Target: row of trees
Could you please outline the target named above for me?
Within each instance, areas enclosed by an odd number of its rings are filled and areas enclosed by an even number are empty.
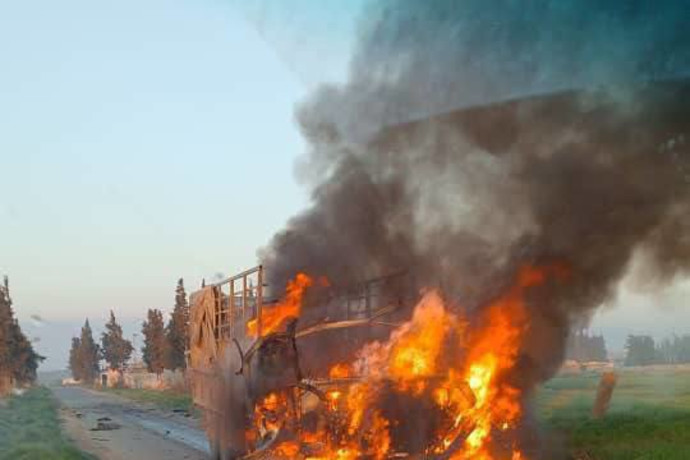
[[[582,362],[605,361],[608,359],[605,341],[603,335],[591,335],[585,330],[579,330],[570,336],[566,354],[566,358]]]
[[[657,343],[650,335],[629,335],[626,340],[624,366],[638,366],[656,364],[685,364],[690,363],[690,335],[675,336],[664,339]],[[566,354],[566,358],[582,362],[593,361],[607,361],[607,351],[604,338],[600,335],[592,335],[581,329],[570,336]]]
[[[87,318],[79,336],[72,339],[69,360],[69,366],[74,378],[83,381],[92,382],[98,375],[100,371],[99,363],[101,359],[105,360],[109,368],[121,372],[131,356],[133,349],[132,343],[124,338],[122,329],[116,319],[113,311],[111,310],[109,320],[101,337],[100,345],[95,342],[90,324]]]
[[[625,347],[626,351],[626,355],[624,363],[627,366],[632,366],[656,364],[685,364],[690,363],[690,335],[676,336],[662,340],[660,343],[656,343],[652,337],[647,335],[628,335]]]
[[[143,359],[149,371],[159,374],[165,369],[175,370],[185,368],[185,354],[188,344],[189,310],[183,279],[179,279],[176,290],[175,305],[167,325],[165,325],[162,312],[157,309],[150,309],[142,327],[144,342],[142,353]],[[82,328],[80,336],[72,339],[69,361],[69,367],[75,379],[87,382],[94,382],[100,371],[99,360],[104,359],[109,369],[122,372],[130,359],[134,349],[131,341],[124,338],[122,329],[112,310],[109,319],[101,336],[100,344],[95,342],[88,318]]]
[[[4,277],[3,283],[0,287],[0,388],[4,382],[13,381],[21,385],[31,383],[36,379],[36,373],[39,363],[45,359],[36,353],[30,341],[23,332],[14,314],[10,294],[8,278]]]

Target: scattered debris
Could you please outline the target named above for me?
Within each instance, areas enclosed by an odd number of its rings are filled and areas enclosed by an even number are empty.
[[[96,426],[95,428],[91,428],[91,431],[109,431],[116,430],[121,428],[121,425],[117,423],[110,421],[98,421]]]

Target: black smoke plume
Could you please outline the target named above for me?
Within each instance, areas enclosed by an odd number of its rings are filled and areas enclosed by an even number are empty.
[[[684,26],[690,18],[690,1],[516,1],[452,0],[428,1],[379,1],[369,8],[346,85],[320,87],[298,110],[297,117],[310,148],[298,172],[313,186],[311,207],[292,219],[261,254],[274,286],[281,286],[298,271],[326,277],[339,286],[403,269],[413,273],[416,287],[437,286],[467,308],[478,308],[503,288],[519,265],[559,262],[567,265],[572,276],[549,295],[531,302],[533,332],[525,349],[520,380],[526,390],[551,376],[561,361],[570,324],[585,317],[612,296],[634,257],[644,261],[650,275],[667,282],[690,269],[690,78],[690,36]]]

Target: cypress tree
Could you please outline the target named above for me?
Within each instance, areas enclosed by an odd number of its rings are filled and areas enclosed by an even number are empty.
[[[11,348],[12,350],[12,335],[13,313],[11,307],[11,302],[9,296],[7,279],[5,276],[4,286],[0,286],[0,391],[3,390],[2,386],[6,379],[10,378],[12,373],[11,367],[12,363]]]
[[[46,358],[36,353],[31,343],[22,331],[17,321],[15,321],[12,330],[12,347],[13,366],[12,371],[15,381],[21,384],[25,384],[32,383],[36,380],[39,363]]]
[[[167,342],[163,317],[161,311],[157,309],[149,309],[147,315],[147,319],[142,326],[142,332],[144,336],[144,345],[142,349],[142,353],[143,359],[149,371],[160,375],[163,371],[166,363],[167,349]]]
[[[69,357],[69,368],[74,379],[79,381],[83,380],[84,374],[84,370],[80,359],[81,347],[81,342],[79,337],[73,337]]]
[[[188,347],[188,338],[189,308],[182,278],[180,278],[176,288],[175,305],[166,329],[168,345],[168,360],[167,367],[172,370],[181,369],[185,369],[186,366],[185,353]]]
[[[87,318],[81,330],[80,343],[78,355],[79,365],[83,373],[81,380],[87,383],[93,383],[100,373],[99,364],[100,349],[94,340],[92,330]]]
[[[18,322],[14,317],[9,289],[8,277],[4,277],[4,282],[0,289],[0,378],[10,377],[19,384],[28,384],[35,382],[38,365],[45,358],[36,353],[31,343],[22,331]]]
[[[123,338],[123,332],[121,327],[118,323],[112,310],[110,312],[110,318],[101,337],[101,346],[102,354],[110,369],[122,372],[124,366],[131,356],[133,349],[131,342]]]

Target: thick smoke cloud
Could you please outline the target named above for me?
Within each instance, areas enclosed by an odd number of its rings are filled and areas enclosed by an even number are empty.
[[[560,362],[570,322],[584,318],[611,296],[635,254],[642,255],[652,276],[667,281],[690,268],[690,95],[690,39],[683,25],[690,19],[690,1],[512,1],[452,0],[428,2],[404,0],[374,3],[369,12],[346,86],[320,88],[298,110],[297,118],[311,148],[299,170],[313,187],[311,208],[292,219],[261,254],[273,286],[281,286],[298,271],[327,276],[333,284],[344,285],[403,269],[411,271],[417,287],[440,286],[445,294],[467,308],[478,308],[505,287],[520,264],[564,263],[571,269],[569,281],[537,294],[531,303],[533,332],[524,351],[522,383],[526,389],[551,375]]]
[[[690,20],[690,2],[686,0],[665,0],[653,2],[642,0],[541,0],[526,2],[503,0],[490,2],[475,0],[421,2],[416,0],[382,0],[373,2],[363,17],[359,46],[352,60],[350,82],[343,88],[325,88],[314,96],[302,111],[301,120],[312,126],[334,123],[342,135],[359,136],[370,134],[385,125],[408,121],[456,109],[488,104],[497,101],[576,88],[618,85],[627,82],[655,80],[690,76],[690,38],[685,31]]]

